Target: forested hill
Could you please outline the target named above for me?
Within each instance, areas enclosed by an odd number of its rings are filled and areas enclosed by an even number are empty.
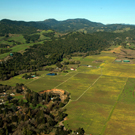
[[[42,70],[43,66],[50,65],[57,63],[58,61],[62,61],[62,59],[68,55],[70,55],[75,52],[82,52],[87,53],[87,55],[93,54],[97,54],[102,50],[110,46],[108,42],[104,39],[100,38],[98,38],[94,35],[81,33],[69,33],[69,34],[59,38],[59,39],[45,42],[41,45],[42,44],[38,44],[31,46],[28,50],[27,48],[23,54],[19,53],[13,53],[13,57],[12,57],[8,60],[6,62],[2,62],[0,66],[0,79],[4,80],[19,74],[30,71]],[[45,57],[48,56],[50,57]]]
[[[15,34],[27,34],[36,33],[37,31],[37,29],[43,29],[47,30],[51,28],[47,25],[39,22],[30,22],[18,21],[14,21],[6,19],[4,19],[0,21],[0,34],[10,34],[8,33]]]
[[[54,19],[49,19],[42,21],[33,22],[15,21],[10,20],[6,19],[4,19],[0,21],[0,34],[6,34],[10,33],[15,34],[29,34],[34,33],[38,30],[36,29],[46,30],[51,29],[57,32],[64,33],[72,32],[75,31],[79,31],[87,33],[100,32],[124,32],[130,30],[135,29],[135,25],[116,24],[113,24],[105,25],[101,23],[93,22],[86,19],[70,19],[62,21],[58,21]]]
[[[48,25],[52,27],[51,28],[55,30],[55,31],[62,32],[76,31],[82,29],[86,29],[90,27],[101,27],[105,26],[101,23],[92,22],[86,19],[70,19],[62,21],[58,21],[54,19],[48,19],[43,22],[43,23]]]
[[[50,19],[44,20],[44,22],[42,23],[46,24],[56,31],[64,33],[64,32],[77,31],[83,31],[88,33],[99,32],[99,31],[104,32],[110,32],[118,30],[121,30],[121,32],[133,29],[135,29],[135,25],[118,24],[113,24],[105,25],[101,23],[93,22],[86,19],[83,19],[79,18],[77,19],[70,19],[62,21],[58,21],[54,19]]]

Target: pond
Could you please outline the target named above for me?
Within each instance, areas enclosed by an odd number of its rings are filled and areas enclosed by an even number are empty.
[[[49,73],[46,75],[54,76],[58,74],[55,73]]]

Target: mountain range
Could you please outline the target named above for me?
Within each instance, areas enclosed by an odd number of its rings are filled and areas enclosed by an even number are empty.
[[[10,33],[14,34],[15,33],[22,34],[29,33],[27,34],[33,33],[37,31],[37,29],[46,30],[51,29],[57,32],[64,33],[75,31],[80,31],[88,33],[99,32],[99,31],[110,32],[114,31],[115,32],[121,32],[129,30],[135,29],[135,25],[121,24],[111,24],[107,25],[100,23],[90,21],[86,19],[82,19],[79,18],[75,19],[68,19],[63,21],[59,21],[54,19],[49,19],[42,21],[33,21],[29,22],[21,21],[16,21],[5,19],[1,20],[0,23],[0,33],[6,34]]]

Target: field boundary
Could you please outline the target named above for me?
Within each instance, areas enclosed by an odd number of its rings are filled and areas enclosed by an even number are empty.
[[[90,88],[99,80],[102,75],[101,75],[92,83],[94,84],[91,84],[79,97],[75,100],[71,100],[74,101],[78,101]]]
[[[44,74],[40,77],[36,79],[34,79],[31,81],[27,83],[24,84],[26,85],[32,82],[44,77],[44,75],[47,73]]]
[[[107,126],[107,124],[111,117],[116,106],[119,100],[122,93],[127,82],[128,78],[127,78],[123,87],[123,88],[120,93],[111,111],[107,119],[106,123],[105,123],[103,128],[100,134],[100,135],[104,135],[102,134],[104,133]]]
[[[77,73],[70,77],[68,79],[56,86],[53,88],[55,89],[59,86],[66,82],[73,77],[79,73],[78,71]]]

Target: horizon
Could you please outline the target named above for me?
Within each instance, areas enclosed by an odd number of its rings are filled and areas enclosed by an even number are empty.
[[[0,10],[1,14],[0,16],[0,20],[5,19],[15,20],[20,21],[27,21],[25,22],[34,21],[41,21],[45,20],[49,18],[54,18],[59,21],[67,20],[67,18],[71,19],[80,18],[85,18],[90,21],[102,23],[106,25],[107,24],[127,24],[131,25],[135,24],[135,20],[134,15],[135,10],[134,5],[135,5],[135,1],[131,0],[127,1],[126,0],[122,0],[116,1],[117,0],[111,1],[104,0],[102,1],[98,0],[94,1],[90,1],[86,0],[82,1],[72,0],[66,1],[60,0],[56,2],[55,0],[49,0],[51,1],[43,0],[28,0],[30,1],[25,0],[22,2],[23,1],[11,0],[0,1]]]
[[[36,21],[30,20],[32,21],[19,20],[13,20],[6,18],[1,19],[0,21],[4,20],[17,21],[30,22],[39,22],[51,19],[53,19],[57,21],[64,21],[69,20],[82,19],[88,20],[88,21],[96,23],[100,23],[104,25],[111,25],[115,24],[113,25],[117,24],[120,25],[118,24],[123,25],[135,25],[135,24],[131,24],[121,23],[115,23],[105,24],[101,22],[97,22],[89,20],[90,19],[82,18],[71,18],[63,20],[58,20],[54,18],[49,18],[44,20]]]
[[[88,21],[96,23],[100,23],[104,25],[111,25],[115,24],[113,25],[117,24],[120,25],[118,24],[123,25],[135,25],[135,24],[119,23],[115,23],[105,24],[101,22],[97,22],[89,20],[90,19],[82,18],[70,18],[63,20],[58,20],[54,18],[50,18],[38,21],[32,21],[34,20],[29,21],[21,20],[14,20],[6,18],[1,19],[0,21],[4,20],[17,21],[30,22],[39,22],[48,20],[53,19],[57,21],[64,21],[69,20],[82,19],[88,20]]]

